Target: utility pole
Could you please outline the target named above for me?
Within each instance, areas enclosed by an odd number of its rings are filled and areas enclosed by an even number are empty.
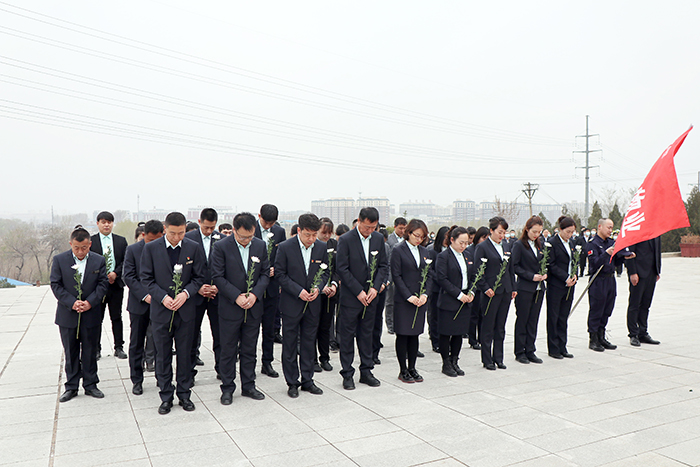
[[[525,189],[521,190],[525,195],[528,198],[529,206],[530,217],[534,216],[533,215],[532,203],[532,199],[535,193],[539,188],[539,184],[533,184],[529,182],[524,184]]]
[[[600,152],[600,149],[594,150],[589,150],[589,138],[595,136],[599,136],[599,134],[589,134],[589,116],[586,114],[586,134],[575,136],[578,137],[586,137],[585,147],[585,151],[572,151],[575,153],[585,153],[585,166],[575,168],[585,168],[585,208],[584,219],[588,218],[590,213],[589,184],[589,170],[598,166],[591,166],[589,156],[591,152]]]

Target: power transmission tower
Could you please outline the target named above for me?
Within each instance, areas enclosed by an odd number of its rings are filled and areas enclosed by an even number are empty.
[[[586,114],[586,134],[575,136],[578,137],[585,137],[586,139],[584,151],[572,151],[575,153],[585,153],[585,166],[575,168],[585,168],[585,210],[584,219],[588,218],[590,212],[589,187],[589,170],[598,166],[591,166],[589,156],[591,152],[600,152],[600,149],[594,150],[589,150],[589,138],[595,136],[599,136],[599,134],[589,134],[589,116]]]
[[[525,189],[521,190],[528,199],[529,205],[529,209],[530,217],[534,216],[533,215],[532,203],[532,199],[535,193],[539,188],[539,184],[533,184],[529,182],[524,184]]]

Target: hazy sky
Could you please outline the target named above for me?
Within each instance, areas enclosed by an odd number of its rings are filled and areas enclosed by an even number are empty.
[[[593,199],[611,189],[636,188],[663,150],[694,122],[700,107],[700,27],[700,1],[480,2],[451,1],[336,2],[124,1],[120,2],[0,0],[0,108],[3,164],[0,215],[55,210],[60,213],[123,209],[136,210],[136,195],[140,194],[142,208],[184,209],[200,205],[230,205],[256,212],[262,203],[272,202],[284,210],[309,209],[312,198],[386,196],[395,204],[410,200],[429,200],[445,206],[457,198],[514,200],[525,181],[541,184],[534,202],[584,200],[583,155],[571,153],[582,148],[586,114],[590,115],[592,149],[604,149],[591,158]],[[675,160],[684,196],[698,179],[700,135],[692,131]]]

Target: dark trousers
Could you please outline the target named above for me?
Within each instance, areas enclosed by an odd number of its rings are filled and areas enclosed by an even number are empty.
[[[484,294],[481,298],[482,320],[481,332],[480,336],[481,340],[481,358],[484,365],[490,364],[495,362],[502,363],[504,355],[505,326],[510,305],[511,299],[511,293],[503,293],[494,295],[489,306],[489,297]]]
[[[469,323],[468,334],[469,344],[472,346],[479,342],[480,334],[477,333],[481,326],[482,316],[480,305],[481,295],[483,294],[477,293],[474,298],[472,302],[470,319]]]
[[[111,322],[115,349],[119,348],[123,348],[124,343],[123,336],[123,331],[122,308],[123,303],[124,289],[111,283],[105,296],[105,300],[101,305],[101,323],[104,321],[106,309],[108,308]],[[99,326],[96,352],[101,350],[101,340],[102,326]]]
[[[279,302],[279,296],[272,296],[268,293],[267,295],[263,300],[262,331],[262,364],[271,363],[274,359],[274,347],[275,325],[276,315]]]
[[[553,355],[567,353],[568,329],[568,320],[574,298],[574,289],[569,293],[569,287],[561,288],[552,286],[548,288],[546,293],[547,307],[547,336],[548,354]]]
[[[383,329],[383,322],[382,315],[384,308],[387,295],[386,290],[384,292],[379,294],[375,301],[377,301],[374,322],[374,326],[372,332],[372,358],[378,358],[381,347],[381,337]],[[393,326],[393,315],[392,316],[392,328]],[[393,313],[393,307],[391,312]]]
[[[187,322],[182,321],[180,314],[176,311],[172,323],[172,330],[168,330],[171,322],[161,323],[152,322],[152,329],[156,350],[156,375],[161,401],[172,401],[174,391],[180,400],[189,399],[191,394],[192,373],[191,368],[191,349],[194,332],[194,320]],[[175,344],[177,369],[176,374],[177,388],[173,387],[172,381],[173,377],[172,358],[173,339]]]
[[[213,341],[213,348],[215,359],[215,371],[219,374],[219,365],[221,348],[219,334],[218,300],[208,301],[206,298],[201,305],[196,306],[195,322],[195,326],[191,354],[192,361],[191,366],[193,377],[197,374],[196,361],[199,354],[199,347],[201,344],[201,329],[205,313],[208,315]]]
[[[585,275],[585,271],[587,260],[587,255],[583,251],[580,256],[580,260],[579,264],[580,272],[579,277],[583,277]]]
[[[152,327],[149,321],[146,333],[145,350],[145,359],[147,363],[154,364],[155,362],[155,345],[153,341]]]
[[[397,357],[401,371],[411,370],[415,370],[415,366],[419,345],[419,335],[400,335],[396,334],[395,347]]]
[[[545,290],[540,290],[538,295],[537,291],[533,292],[520,291],[515,299],[516,316],[514,342],[514,352],[516,356],[525,355],[534,355],[536,349],[535,344],[539,317],[545,294]]]
[[[393,282],[386,286],[386,288],[384,292],[385,298],[383,310],[387,328],[390,333],[394,333],[394,300],[395,286]]]
[[[629,294],[629,301],[627,313],[627,321],[629,337],[638,337],[645,336],[648,332],[648,321],[649,309],[651,305],[657,279],[656,275],[652,274],[644,278],[639,276],[639,283],[635,286],[630,285]]]
[[[616,281],[612,274],[604,277],[601,273],[593,282],[588,289],[589,303],[588,328],[588,333],[596,333],[601,329],[605,329],[607,325],[608,320],[612,313],[615,304],[616,292]]]
[[[141,315],[133,313],[129,313],[130,319],[130,339],[128,352],[130,371],[130,376],[132,384],[142,383],[144,379],[144,372],[143,363],[144,359],[146,338],[147,332],[150,322],[150,314],[148,310],[147,312]]]
[[[233,392],[236,387],[235,383],[236,373],[236,357],[239,353],[241,384],[243,390],[252,390],[255,386],[255,371],[257,342],[260,331],[261,317],[255,318],[254,313],[249,310],[246,318],[243,312],[240,317],[233,319],[219,317],[219,327],[221,346],[221,351],[219,372],[222,381],[221,388],[222,392]]]
[[[370,372],[374,367],[372,356],[372,336],[374,327],[377,302],[375,298],[363,314],[364,307],[353,308],[340,305],[338,313],[337,326],[340,339],[339,340],[340,360],[342,367],[340,374],[344,377],[353,377],[355,370],[353,366],[355,342],[356,339],[360,360],[360,374]]]
[[[88,390],[95,388],[99,380],[97,373],[98,369],[96,360],[98,331],[99,326],[90,327],[80,326],[79,336],[77,336],[77,328],[72,328],[59,326],[59,331],[65,355],[65,367],[66,377],[65,390],[78,390],[81,377],[83,380],[83,387]]]
[[[429,298],[429,305],[427,315],[429,334],[432,346],[435,347],[439,346],[440,336],[438,330],[438,320],[439,310],[437,305],[439,296],[439,291],[432,293]]]
[[[335,307],[335,297],[329,298],[325,295],[320,295],[321,305],[318,328],[316,337],[316,341],[318,352],[318,361],[323,362],[328,362],[330,359],[330,341],[331,329],[333,325],[333,318]]]
[[[463,338],[462,335],[440,335],[439,342],[440,354],[443,359],[454,358],[458,358],[460,353],[463,342]]]
[[[310,387],[313,383],[315,348],[315,344],[321,310],[317,309],[311,310],[311,304],[304,312],[293,316],[283,313],[282,318],[282,332],[283,336],[282,355],[283,372],[288,386],[300,386],[299,377],[301,373],[301,387]]]

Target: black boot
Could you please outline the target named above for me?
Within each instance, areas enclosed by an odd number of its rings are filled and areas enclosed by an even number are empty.
[[[464,371],[459,368],[457,361],[458,363],[458,357],[450,357],[451,362],[454,370],[458,376],[463,376],[465,375]]]
[[[452,377],[456,377],[459,375],[458,374],[455,370],[451,361],[449,357],[447,358],[443,357],[442,373],[448,376]]]
[[[603,352],[605,350],[603,346],[599,343],[598,333],[593,332],[589,332],[589,349],[599,352]]]
[[[605,330],[606,329],[602,328],[598,330],[598,336],[599,342],[602,347],[607,350],[614,350],[618,347],[617,346],[609,342],[606,338],[605,334]]]

